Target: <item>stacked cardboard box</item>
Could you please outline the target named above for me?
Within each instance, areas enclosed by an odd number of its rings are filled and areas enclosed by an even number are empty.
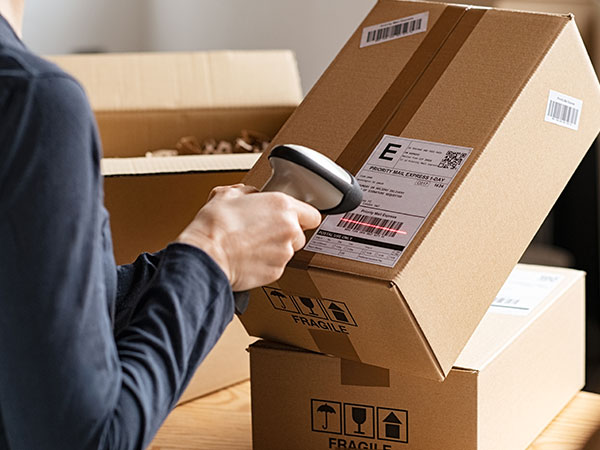
[[[261,341],[251,346],[252,384],[252,408],[255,450],[316,450],[334,448],[357,448],[387,450],[407,448],[457,450],[496,449],[525,449],[584,384],[584,335],[585,311],[584,274],[575,270],[519,265],[512,273],[443,383],[323,355]]]
[[[205,202],[211,189],[216,186],[238,183],[257,158],[256,154],[204,155],[144,158],[145,152],[160,149],[172,149],[183,136],[194,136],[201,142],[208,138],[232,140],[245,128],[273,137],[301,100],[301,89],[294,55],[288,51],[248,51],[241,52],[115,54],[58,56],[50,58],[80,81],[86,90],[97,119],[105,156],[102,162],[105,188],[105,204],[110,214],[116,263],[123,264],[133,261],[140,253],[157,251],[175,239]],[[252,342],[238,320],[234,319],[215,348],[200,367],[181,399],[185,401],[246,379],[249,375],[247,345]]]
[[[400,383],[406,376],[418,381],[420,393],[429,392],[442,403],[452,400],[432,387],[452,375],[458,359],[495,297],[600,129],[600,86],[572,16],[520,12],[423,2],[380,0],[276,137],[273,144],[295,143],[320,150],[357,176],[366,196],[361,206],[349,214],[327,217],[304,249],[293,258],[279,282],[252,291],[250,306],[241,319],[251,335],[343,359],[341,377],[351,385],[365,380],[373,386],[348,397],[324,377],[333,376],[331,359],[300,352],[289,353],[255,347],[252,371],[258,378],[270,373],[278,392],[299,392],[299,399],[318,391],[325,403],[341,416],[328,400],[345,406],[345,401],[403,411],[402,401],[379,404],[379,396],[402,391],[377,391],[380,382]],[[407,428],[421,435],[404,447],[374,439],[353,447],[341,441],[304,441],[306,428],[286,401],[275,411],[274,391],[259,381],[253,388],[254,417],[255,449],[314,448],[462,448],[433,446],[422,434],[436,433],[442,420],[423,414]],[[524,423],[517,442],[524,443],[581,387],[581,377],[569,370],[567,388],[547,389],[548,401],[531,411],[536,419]],[[472,428],[464,433],[465,448],[516,448],[503,446],[489,416],[473,419],[473,408],[459,413]],[[493,387],[471,385],[467,379],[461,389],[471,390],[470,401],[490,414],[502,410],[502,395],[492,395]],[[261,187],[271,172],[265,154],[244,179],[246,183]],[[478,383],[488,377],[481,351],[462,369],[482,371]],[[508,345],[520,348],[520,322],[501,338]],[[288,445],[265,432],[267,422],[287,432]],[[313,389],[317,382],[305,374],[312,363],[329,392]],[[565,353],[581,354],[580,340],[567,340]],[[562,356],[548,356],[552,363],[540,362],[539,370],[556,366]],[[506,359],[505,373],[516,369],[517,360]],[[399,423],[378,424],[395,434]],[[310,405],[304,401],[296,406],[307,412]],[[302,373],[307,385],[290,373]],[[535,313],[528,326],[537,328]],[[519,387],[510,379],[507,390]],[[410,397],[411,408],[416,408],[416,397]]]

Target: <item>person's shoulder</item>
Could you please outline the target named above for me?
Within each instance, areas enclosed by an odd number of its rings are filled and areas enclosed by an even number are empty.
[[[37,55],[25,47],[19,47],[7,45],[2,47],[0,44],[0,76],[10,77],[10,76],[27,78],[61,76],[68,76],[65,72],[52,62]]]
[[[0,142],[11,142],[15,145],[19,145],[21,155],[30,155],[42,146],[52,146],[56,149],[54,154],[57,158],[61,155],[68,159],[79,156],[81,146],[94,141],[89,137],[95,134],[95,123],[92,111],[84,91],[77,81],[54,64],[30,52],[17,49],[0,49],[0,115],[3,119],[0,129]]]
[[[85,100],[83,89],[75,79],[55,64],[25,49],[19,49],[12,47],[0,48],[0,89],[21,89],[29,91],[34,90],[37,95],[53,95],[57,101],[66,93],[71,97],[80,97]]]
[[[15,120],[33,120],[37,123],[62,128],[83,128],[88,129],[94,121],[90,105],[84,90],[78,82],[54,63],[36,55],[26,49],[5,48],[0,50],[0,111],[5,115],[10,111],[28,111],[27,115]]]

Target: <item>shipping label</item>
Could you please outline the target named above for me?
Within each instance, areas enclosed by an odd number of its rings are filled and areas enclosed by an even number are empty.
[[[423,32],[427,30],[429,12],[426,12],[407,17],[363,28],[360,45],[360,48],[412,35]]]
[[[513,315],[525,316],[548,296],[558,285],[564,279],[564,275],[555,273],[524,270],[516,268],[511,273],[507,280],[497,295],[489,310],[490,312]]]
[[[471,153],[471,148],[462,147],[399,137],[385,135],[355,177],[365,194],[359,207],[348,213],[326,217],[305,248],[310,251],[388,267],[393,267],[436,205]]]

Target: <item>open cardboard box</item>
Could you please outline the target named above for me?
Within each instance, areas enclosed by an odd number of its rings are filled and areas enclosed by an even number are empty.
[[[502,288],[444,382],[429,380],[337,358],[262,341],[251,346],[253,441],[255,450],[311,450],[352,448],[385,450],[418,449],[470,450],[525,449],[584,385],[585,364],[584,337],[585,309],[584,272],[538,266],[518,265]]]
[[[172,148],[184,136],[195,136],[200,142],[210,138],[232,140],[244,129],[256,131],[272,137],[296,107],[302,95],[295,57],[291,51],[222,51],[202,53],[107,54],[55,56],[49,58],[80,81],[87,93],[98,122],[105,158],[101,161],[104,180],[105,204],[110,214],[115,255],[118,265],[132,262],[140,253],[157,251],[175,239],[205,202],[211,189],[216,186],[238,183],[257,158],[257,154],[201,155],[144,158],[146,151]],[[248,358],[245,349],[251,340],[235,317],[219,342],[200,367],[180,401],[188,400],[246,379],[249,375]]]
[[[497,293],[600,130],[600,86],[572,16],[531,13],[414,1],[380,0],[278,134],[272,144],[294,143],[320,150],[356,175],[365,193],[364,203],[349,215],[328,216],[303,250],[294,257],[279,282],[253,291],[249,308],[240,318],[251,335],[360,362],[437,380],[444,380]],[[247,184],[261,186],[271,174],[265,154],[244,179]]]

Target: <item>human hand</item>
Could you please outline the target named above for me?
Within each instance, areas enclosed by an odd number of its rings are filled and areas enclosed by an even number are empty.
[[[305,244],[306,239],[303,231],[317,227],[321,220],[321,215],[316,209],[283,193],[273,192],[259,192],[253,187],[239,184],[214,188],[206,205],[199,211],[194,219],[179,236],[177,240],[200,248],[213,258],[227,276],[234,291],[243,291],[272,282],[280,278],[287,263],[296,251],[300,250]]]

